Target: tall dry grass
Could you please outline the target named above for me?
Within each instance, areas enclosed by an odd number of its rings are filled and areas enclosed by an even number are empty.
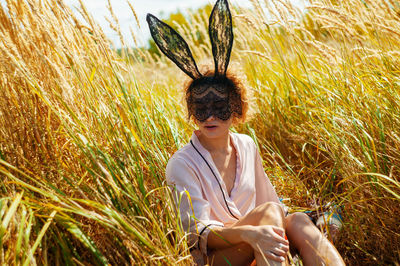
[[[1,264],[8,264],[143,264],[175,264],[187,257],[187,248],[169,197],[163,183],[163,169],[172,150],[182,137],[178,135],[174,126],[179,121],[172,123],[165,115],[168,102],[158,106],[154,106],[147,91],[157,87],[150,83],[140,90],[136,79],[140,74],[145,75],[150,69],[141,68],[140,58],[123,59],[115,52],[99,27],[82,4],[81,13],[86,21],[78,21],[71,10],[61,1],[9,1],[1,9],[0,17],[1,23],[1,103],[1,165],[0,170],[3,181],[1,185],[2,200],[0,206],[2,220],[1,235]],[[165,139],[168,135],[175,139]],[[170,106],[177,105],[171,101]]]
[[[185,76],[164,57],[157,58],[140,49],[128,50],[119,56],[98,25],[82,4],[80,10],[83,20],[79,20],[63,1],[22,1],[10,0],[0,8],[0,175],[3,181],[0,185],[0,262],[7,264],[190,264],[188,249],[164,181],[164,168],[170,156],[187,142],[193,127],[187,122],[179,91]],[[234,9],[235,39],[233,58],[241,67],[253,91],[256,114],[250,122],[233,129],[250,135],[259,143],[267,172],[279,193],[293,209],[311,209],[331,201],[341,208],[345,223],[335,244],[349,265],[394,264],[400,262],[399,207],[400,192],[399,173],[400,128],[399,111],[399,4],[395,1],[309,1],[306,12],[297,9],[287,0],[262,1],[253,0],[254,11]],[[207,37],[207,14],[189,14],[191,28],[177,28],[183,33],[198,61],[210,59],[209,43],[199,45],[192,32],[197,31]],[[115,15],[110,4],[111,26],[125,43]]]

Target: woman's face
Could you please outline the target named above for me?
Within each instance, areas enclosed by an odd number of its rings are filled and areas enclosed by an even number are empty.
[[[233,85],[228,82],[229,80],[222,82],[218,81],[216,82],[213,77],[204,77],[204,84],[197,84],[191,88],[188,104],[189,115],[193,115],[201,133],[208,138],[216,138],[228,133],[233,120],[234,113],[237,115],[242,115],[240,97],[237,93],[233,92],[234,88],[232,88]]]
[[[202,92],[198,93],[192,93],[192,103],[190,107],[193,113],[193,115],[197,120],[201,122],[205,122],[210,116],[223,120],[227,120],[231,117],[232,113],[229,98],[229,93],[221,89],[216,86],[208,86],[204,90],[198,90]]]
[[[229,119],[225,120],[222,120],[212,115],[202,122],[196,119],[195,118],[195,122],[199,128],[201,134],[208,138],[217,138],[229,133],[229,129],[232,123],[232,115]]]

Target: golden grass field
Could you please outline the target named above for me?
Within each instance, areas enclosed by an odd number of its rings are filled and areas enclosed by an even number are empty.
[[[164,57],[153,56],[144,49],[126,49],[119,55],[82,3],[81,12],[84,20],[79,20],[62,0],[6,0],[0,9],[0,265],[56,265],[191,264],[188,248],[164,180],[164,170],[169,157],[187,142],[194,126],[187,120],[181,89],[185,75]],[[247,79],[248,86],[252,89],[254,114],[248,122],[232,130],[251,135],[257,142],[264,160],[265,169],[278,193],[292,210],[311,210],[317,204],[332,202],[342,209],[343,225],[335,244],[348,265],[400,265],[400,253],[400,2],[395,0],[310,0],[304,13],[285,0],[265,1],[273,15],[268,18],[259,7],[263,0],[253,0],[254,11],[233,9],[235,37],[232,59]],[[175,26],[188,42],[197,62],[211,59],[209,42],[198,45],[194,31],[207,36],[208,14],[188,14],[190,28]],[[118,20],[109,8],[112,16],[111,26],[119,33]],[[123,41],[136,36],[120,36]]]

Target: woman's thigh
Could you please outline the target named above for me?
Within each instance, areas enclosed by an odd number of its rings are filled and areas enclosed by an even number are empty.
[[[258,206],[251,211],[249,213],[242,217],[235,223],[231,226],[250,225],[256,226],[259,225],[274,225],[284,227],[284,211],[281,205],[277,203],[273,202],[268,202]]]

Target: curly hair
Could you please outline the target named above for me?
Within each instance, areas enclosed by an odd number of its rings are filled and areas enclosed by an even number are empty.
[[[226,78],[233,87],[236,94],[240,96],[240,102],[241,112],[234,113],[233,118],[233,125],[246,122],[248,120],[249,116],[250,99],[249,92],[248,88],[244,85],[245,83],[244,78],[238,75],[239,72],[231,65],[226,74]],[[188,119],[191,119],[191,114],[189,108],[190,98],[191,94],[190,93],[191,89],[197,85],[198,80],[189,79],[184,85],[184,89],[186,105],[188,115]],[[207,65],[202,67],[200,72],[202,73],[203,77],[213,77],[215,73],[213,66]]]

